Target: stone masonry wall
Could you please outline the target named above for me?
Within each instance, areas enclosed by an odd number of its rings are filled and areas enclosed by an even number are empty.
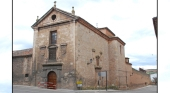
[[[110,74],[109,72],[110,76],[110,85],[114,85],[119,86],[126,84],[126,72],[125,61],[124,46],[122,44],[115,40],[111,41],[109,43],[109,56],[110,66],[109,64],[110,68],[109,66],[110,70]],[[120,49],[121,47],[121,51]]]
[[[52,11],[47,17],[38,24],[39,28],[41,26],[43,26],[54,23],[67,20],[68,20],[72,19],[67,16],[58,12],[54,11]],[[56,15],[56,19],[54,20],[51,19],[51,16],[55,14]]]
[[[13,84],[16,85],[30,85],[30,82],[28,82],[32,80],[32,56],[24,56],[22,57],[13,57]],[[28,77],[25,77],[25,74],[28,74]]]
[[[130,83],[130,79],[132,75],[132,65],[126,63],[127,76],[127,82],[129,88]]]
[[[70,23],[72,22],[65,24],[64,25],[49,27],[44,28],[40,29],[39,29],[36,41],[37,42],[35,47],[36,52],[35,56],[36,54],[36,65],[38,73],[41,73],[42,71],[42,64],[46,63],[47,62],[48,64],[48,52],[49,54],[48,50],[50,35],[50,31],[57,31],[57,44],[56,44],[58,48],[57,47],[56,58],[57,60],[64,63],[62,66],[62,69],[66,71],[66,70],[69,71],[70,69],[74,69],[74,46],[73,39],[74,41],[73,36],[73,24]],[[64,48],[65,53],[63,55],[62,52],[63,50],[61,45],[63,44],[67,44],[66,45]],[[41,76],[37,74],[37,81],[36,81],[37,83],[41,81],[39,81],[41,77]],[[40,48],[41,46],[45,46],[45,49],[41,50]]]
[[[150,76],[147,74],[143,72],[135,70],[136,69],[132,69],[132,73],[134,74],[130,77],[130,87],[133,87],[131,88],[135,87],[139,87],[144,86],[150,84],[151,80],[150,81]]]
[[[100,71],[106,71],[106,69],[109,73],[109,64],[108,45],[108,41],[103,38],[86,27],[81,24],[77,22],[76,25],[76,59],[76,70],[79,74],[79,75],[78,79],[82,79],[83,83],[83,87],[94,87],[98,86],[98,82],[99,78],[97,73]],[[96,61],[96,56],[99,56],[99,66],[103,68],[101,69],[96,69],[95,71]],[[92,60],[92,63],[90,63],[90,60]],[[108,76],[108,82],[109,80],[109,74]],[[106,78],[102,79],[105,80],[105,79]]]
[[[61,22],[70,20],[71,18],[61,13],[56,11],[53,11],[35,27],[34,32],[34,42],[33,57],[33,61],[35,64],[36,73],[34,77],[37,77],[33,79],[36,80],[36,85],[44,79],[47,79],[47,75],[46,77],[42,79],[42,73],[44,76],[43,68],[42,64],[51,63],[48,61],[49,57],[49,51],[48,47],[50,46],[50,31],[57,31],[57,42],[56,47],[57,45],[56,56],[56,62],[60,62],[64,64],[60,67],[62,68],[61,70],[57,70],[57,68],[54,69],[56,69],[55,71],[57,75],[57,82],[58,88],[62,88],[61,87],[60,85],[65,86],[69,85],[66,82],[65,85],[61,84],[60,84],[62,80],[61,80],[64,76],[63,74],[67,74],[72,70],[74,69],[74,64],[75,66],[74,59],[74,46],[75,48],[74,41],[75,43],[74,37],[75,39],[74,32],[74,21],[72,21],[65,23],[61,23]],[[56,15],[56,19],[54,20],[51,19],[51,16],[55,14]],[[47,25],[56,23],[60,22],[60,24],[51,26],[47,26]],[[36,27],[41,27],[37,29],[36,28]],[[75,73],[74,71],[73,73]],[[46,74],[48,74],[47,72]],[[61,74],[59,74],[60,72]]]

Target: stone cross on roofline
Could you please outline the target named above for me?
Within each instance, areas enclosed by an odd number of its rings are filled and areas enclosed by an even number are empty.
[[[56,8],[56,1],[54,1],[54,8]]]
[[[72,14],[75,15],[74,7],[72,7]]]

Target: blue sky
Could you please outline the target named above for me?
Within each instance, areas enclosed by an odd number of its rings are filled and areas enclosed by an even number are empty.
[[[153,26],[152,18],[156,16],[156,0],[92,0],[57,0],[57,7],[61,9],[66,11],[71,12],[72,6],[74,6],[75,12],[76,15],[80,16],[93,25],[96,26],[96,23],[98,23],[98,27],[103,27],[107,26],[111,30],[126,43],[125,48],[125,55],[130,58],[130,62],[132,63],[134,68],[138,68],[141,67],[145,69],[152,68],[156,68],[156,39]],[[19,50],[29,48],[31,48],[33,44],[33,31],[30,26],[36,21],[36,17],[38,16],[40,17],[50,9],[53,5],[54,0],[14,0],[13,3],[13,50]],[[159,33],[158,31],[159,37],[158,35],[159,40],[158,49],[158,76],[159,74],[158,80],[159,88],[158,92],[164,90],[168,89],[170,82],[169,75],[170,77],[170,61],[169,57],[170,49],[169,50],[170,45],[168,41],[170,39],[169,35],[170,35],[169,25],[170,19],[170,13],[168,9],[170,9],[170,0],[159,0],[158,4],[159,8],[158,10],[159,16],[158,22],[159,28],[158,26]],[[0,77],[0,93],[10,93],[12,75],[12,59],[11,50],[12,46],[11,41],[12,43],[11,21],[12,19],[11,14],[11,0],[4,0],[0,2],[0,11],[4,13],[0,16],[1,23],[0,21],[1,27],[0,42],[0,57],[1,63],[4,62],[0,66],[0,73],[5,75],[7,77]]]

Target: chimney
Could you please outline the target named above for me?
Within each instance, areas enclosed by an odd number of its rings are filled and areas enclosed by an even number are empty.
[[[38,17],[39,17],[38,15],[36,21],[38,21]]]
[[[54,1],[54,8],[56,8],[56,1]]]
[[[129,58],[126,57],[125,60],[125,62],[129,63]]]
[[[75,15],[74,7],[72,7],[72,14]]]

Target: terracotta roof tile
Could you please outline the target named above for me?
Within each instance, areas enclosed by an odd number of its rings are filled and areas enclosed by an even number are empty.
[[[32,50],[32,48],[28,49],[20,50],[13,51],[13,57],[20,56],[25,56],[32,55],[33,48]]]

